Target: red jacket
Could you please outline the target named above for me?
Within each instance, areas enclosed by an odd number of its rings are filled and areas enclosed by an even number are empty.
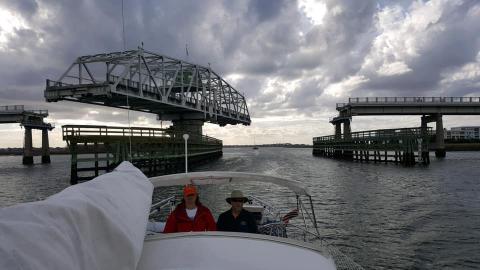
[[[169,216],[163,233],[185,232],[196,231],[216,231],[216,224],[210,210],[206,207],[199,203],[197,205],[197,213],[192,221],[187,215],[184,203],[180,203],[176,208]]]

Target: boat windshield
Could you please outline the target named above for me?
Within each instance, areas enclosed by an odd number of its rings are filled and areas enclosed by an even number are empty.
[[[219,171],[209,171],[205,172],[200,172],[184,173],[153,177],[149,179],[156,188],[174,186],[181,186],[189,184],[193,184],[198,186],[207,185],[242,184],[247,182],[268,183],[288,188],[296,195],[296,204],[295,209],[290,209],[287,211],[281,211],[266,199],[256,196],[249,196],[249,200],[244,206],[245,209],[255,214],[257,218],[259,232],[263,234],[287,238],[299,238],[304,241],[313,239],[320,240],[315,214],[311,197],[307,188],[300,182],[278,177],[251,173]],[[158,219],[162,213],[173,211],[178,201],[174,195],[167,198],[162,198],[153,203],[150,215],[152,219]]]
[[[296,194],[301,195],[310,196],[308,189],[300,182],[275,176],[241,172],[215,171],[208,171],[202,172],[183,173],[160,176],[150,178],[150,180],[155,187],[176,186],[191,184],[198,185],[215,185],[231,183],[254,182],[264,182],[271,183],[288,188]]]

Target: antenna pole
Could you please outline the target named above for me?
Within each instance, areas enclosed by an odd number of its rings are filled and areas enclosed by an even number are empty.
[[[132,132],[130,120],[130,108],[129,101],[128,86],[129,82],[127,80],[126,89],[127,117],[129,132],[129,136],[128,134],[129,140],[129,148],[128,159],[131,163],[132,159]],[[122,31],[123,47],[123,51],[126,51],[126,46],[125,29],[124,8],[124,0],[122,0],[122,6],[121,4],[122,12]],[[131,74],[129,69],[130,79],[131,81]],[[143,41],[142,43],[142,48],[143,46]],[[130,70],[130,65],[129,68]]]
[[[122,34],[123,42],[123,48],[124,52],[126,50],[126,46],[125,31],[124,13],[124,0],[122,0],[122,32],[123,36]]]
[[[189,134],[183,134],[183,138],[185,143],[185,173],[188,173],[188,146],[187,142],[189,138]]]

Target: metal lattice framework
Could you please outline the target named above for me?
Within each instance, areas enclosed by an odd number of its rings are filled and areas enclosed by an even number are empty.
[[[131,110],[153,113],[157,114],[161,120],[203,120],[223,126],[227,124],[239,124],[250,125],[250,118],[245,97],[209,68],[147,51],[141,48],[137,50],[100,54],[80,57],[55,81],[47,80],[45,95],[47,102],[67,100],[120,108],[125,108],[129,106]]]

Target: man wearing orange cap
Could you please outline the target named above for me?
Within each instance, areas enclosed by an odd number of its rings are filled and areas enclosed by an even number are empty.
[[[191,185],[186,185],[183,190],[183,200],[169,216],[163,233],[185,232],[194,231],[216,231],[216,226],[215,221],[209,209],[201,204],[199,200],[198,192],[195,186]]]

